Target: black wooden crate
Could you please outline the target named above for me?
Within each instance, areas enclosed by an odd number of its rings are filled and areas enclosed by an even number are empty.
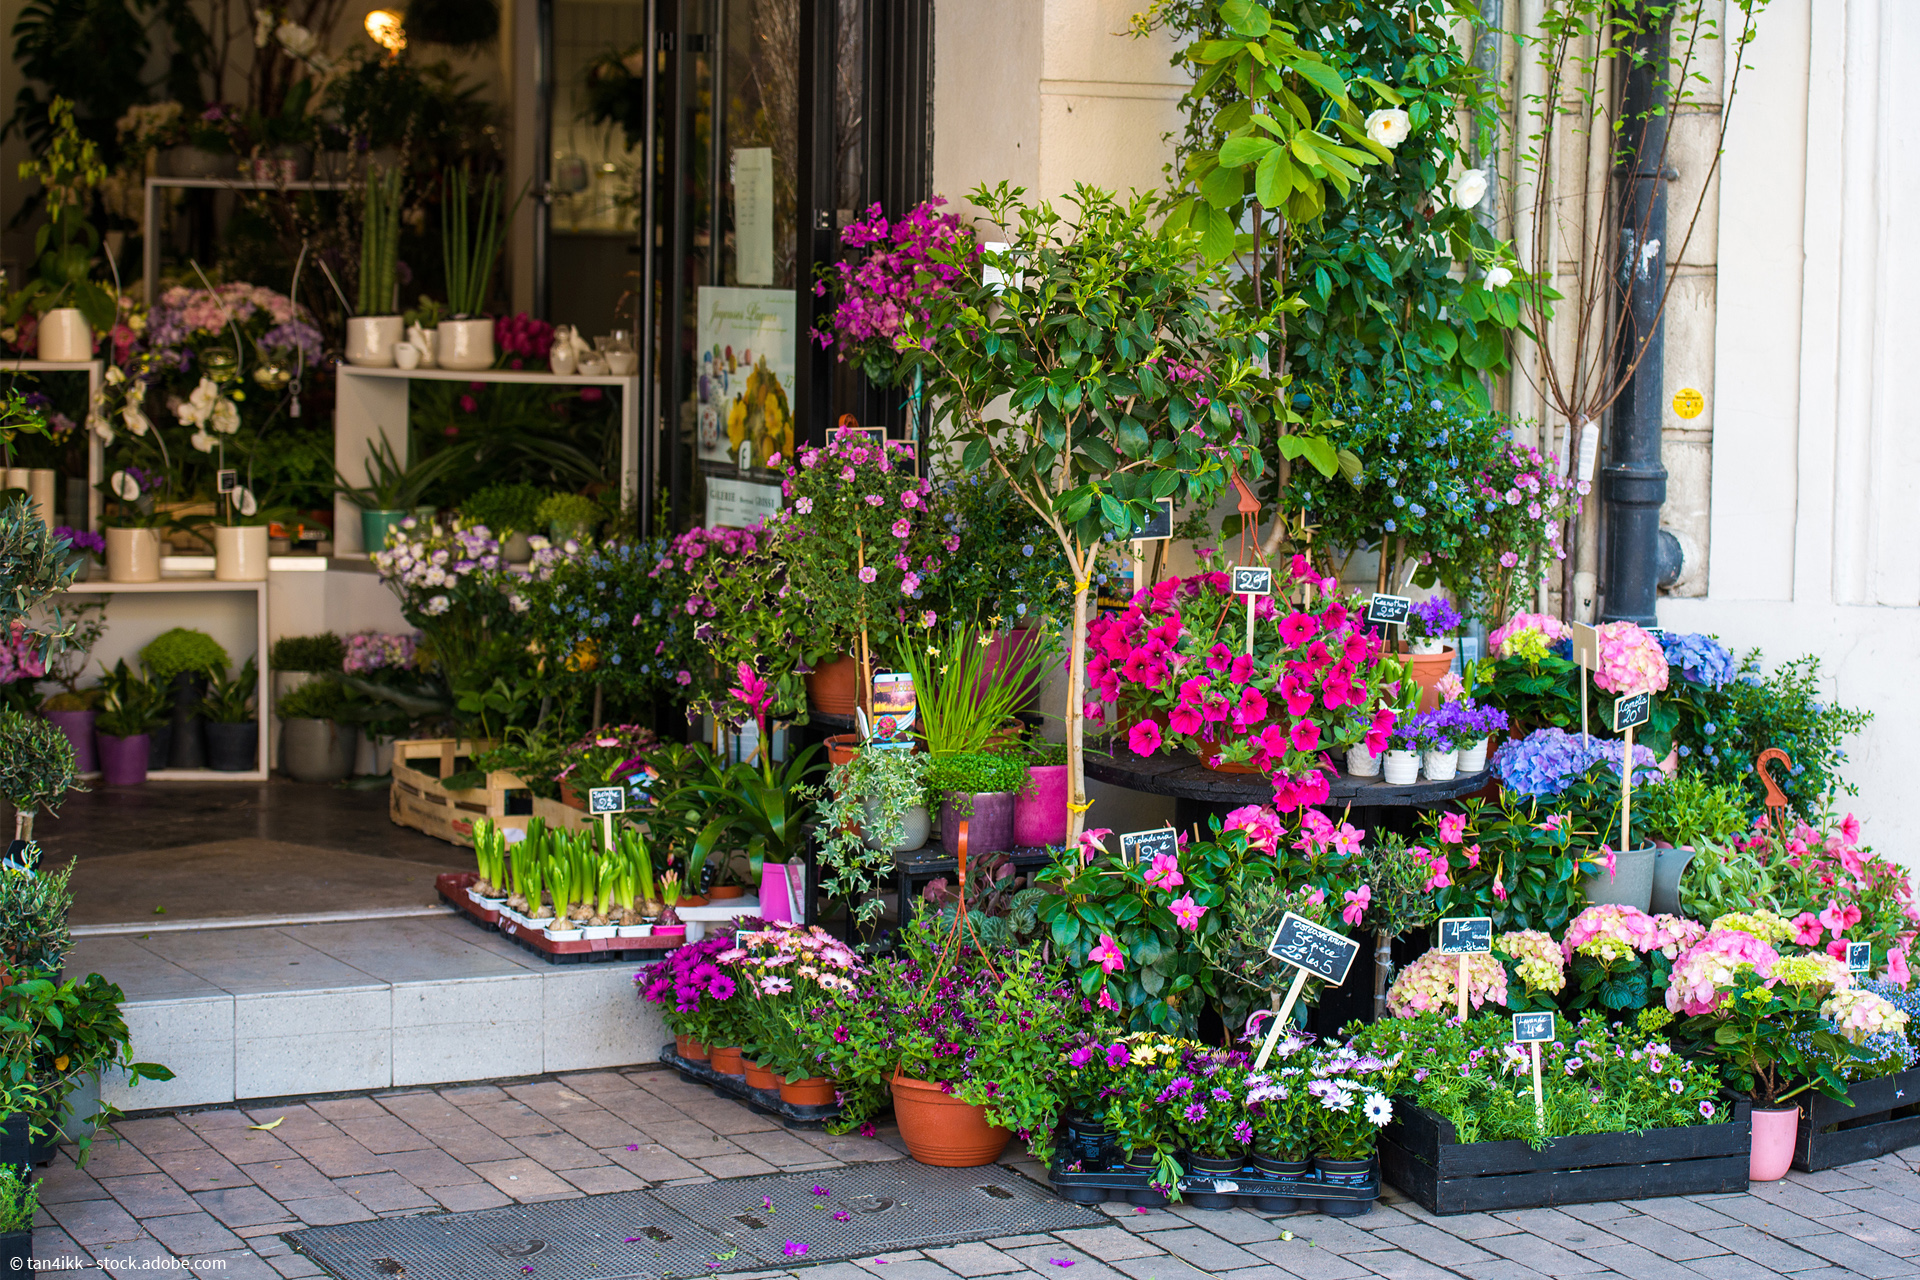
[[[1823,1170],[1920,1144],[1920,1066],[1898,1074],[1852,1084],[1849,1090],[1850,1105],[1815,1093],[1802,1105],[1793,1168],[1805,1171]]]
[[[1537,1151],[1520,1141],[1460,1144],[1451,1123],[1432,1111],[1396,1100],[1394,1121],[1380,1135],[1379,1154],[1383,1176],[1430,1212],[1440,1215],[1691,1194],[1738,1192],[1747,1189],[1751,1154],[1750,1103],[1738,1098],[1731,1122],[1629,1133],[1586,1134],[1556,1139]]]

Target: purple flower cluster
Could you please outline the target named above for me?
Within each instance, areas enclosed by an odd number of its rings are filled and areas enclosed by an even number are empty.
[[[734,980],[720,969],[713,958],[735,945],[731,936],[720,936],[675,948],[665,959],[641,971],[635,979],[643,998],[651,1003],[666,1005],[670,996],[678,1013],[698,1013],[704,1001],[723,1002],[732,998],[738,990]]]
[[[1443,595],[1413,604],[1409,613],[1408,631],[1417,638],[1434,640],[1455,634],[1463,621],[1463,617],[1450,599]]]
[[[346,639],[345,671],[354,674],[363,674],[382,669],[404,669],[413,666],[417,647],[421,637],[419,632],[387,634],[368,631],[349,635]]]
[[[1679,667],[1682,677],[1688,682],[1718,690],[1738,675],[1738,663],[1733,654],[1712,636],[1698,633],[1666,633],[1660,639],[1669,667]]]
[[[856,345],[875,341],[891,343],[911,317],[927,322],[934,299],[947,290],[979,254],[971,233],[957,215],[936,212],[945,199],[936,196],[918,205],[903,218],[889,221],[877,202],[842,232],[843,245],[852,250],[866,249],[864,256],[849,254],[847,260],[832,265],[832,281],[841,297],[825,330],[815,329],[812,336],[825,348],[837,340]],[[830,281],[823,277],[815,286],[816,296],[825,296]]]
[[[1493,767],[1506,789],[1543,799],[1558,796],[1596,764],[1605,764],[1617,778],[1622,769],[1622,740],[1583,736],[1556,728],[1543,728],[1522,739],[1504,744],[1494,756]],[[1651,750],[1637,743],[1633,753],[1637,780],[1656,782],[1662,779]]]
[[[105,551],[105,541],[102,534],[84,529],[78,530],[65,526],[57,526],[54,531],[55,538],[65,538],[73,551],[87,551],[101,556]]]

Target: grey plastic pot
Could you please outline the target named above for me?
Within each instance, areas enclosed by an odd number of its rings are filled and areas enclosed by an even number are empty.
[[[1697,853],[1691,845],[1672,848],[1658,848],[1655,855],[1650,910],[1656,914],[1681,914],[1679,894],[1680,883],[1688,866]]]
[[[1629,905],[1646,912],[1651,908],[1653,890],[1656,848],[1650,845],[1616,854],[1614,875],[1609,876],[1604,867],[1583,876],[1583,889],[1588,905],[1607,904]]]
[[[291,718],[283,722],[279,764],[288,775],[298,781],[313,783],[333,783],[345,779],[352,769],[358,732],[354,726],[321,719]]]

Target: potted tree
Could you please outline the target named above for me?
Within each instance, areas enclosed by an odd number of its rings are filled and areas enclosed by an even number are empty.
[[[394,363],[394,348],[403,336],[403,320],[396,308],[399,223],[402,206],[403,173],[398,169],[370,168],[366,178],[356,314],[347,320],[346,357],[350,364],[367,367],[391,367]]]
[[[226,671],[230,657],[219,643],[201,630],[175,627],[158,635],[141,650],[140,658],[153,684],[170,694],[172,731],[167,766],[179,769],[204,768],[205,746],[201,733],[200,708],[210,674]]]
[[[7,307],[6,322],[13,325],[29,309],[38,316],[36,357],[48,362],[82,362],[93,358],[94,333],[111,329],[117,317],[118,299],[113,291],[89,278],[100,243],[99,233],[83,216],[92,191],[108,176],[94,143],[82,136],[75,121],[72,101],[56,96],[48,108],[51,137],[43,156],[22,166],[22,177],[39,179],[48,218],[35,234],[36,274],[13,298]]]
[[[34,818],[40,809],[55,814],[62,799],[75,784],[76,774],[72,745],[62,730],[43,719],[10,708],[0,713],[0,796],[12,806],[15,816],[14,840],[32,840]]]
[[[209,673],[208,690],[201,703],[208,767],[218,771],[243,771],[253,768],[258,760],[259,724],[255,709],[259,680],[255,658],[249,657],[235,676],[229,677],[222,672]]]

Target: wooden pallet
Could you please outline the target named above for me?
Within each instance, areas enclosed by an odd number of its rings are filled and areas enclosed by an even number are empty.
[[[1920,1144],[1920,1066],[1895,1075],[1854,1083],[1849,1090],[1849,1105],[1814,1093],[1802,1104],[1793,1167],[1806,1172],[1827,1169]]]
[[[1380,1134],[1379,1155],[1383,1176],[1430,1212],[1439,1215],[1694,1194],[1739,1192],[1746,1190],[1751,1158],[1750,1104],[1745,1098],[1734,1101],[1733,1119],[1726,1123],[1624,1133],[1576,1135],[1553,1140],[1537,1151],[1522,1141],[1459,1144],[1452,1123],[1430,1110],[1396,1099],[1394,1121]]]

